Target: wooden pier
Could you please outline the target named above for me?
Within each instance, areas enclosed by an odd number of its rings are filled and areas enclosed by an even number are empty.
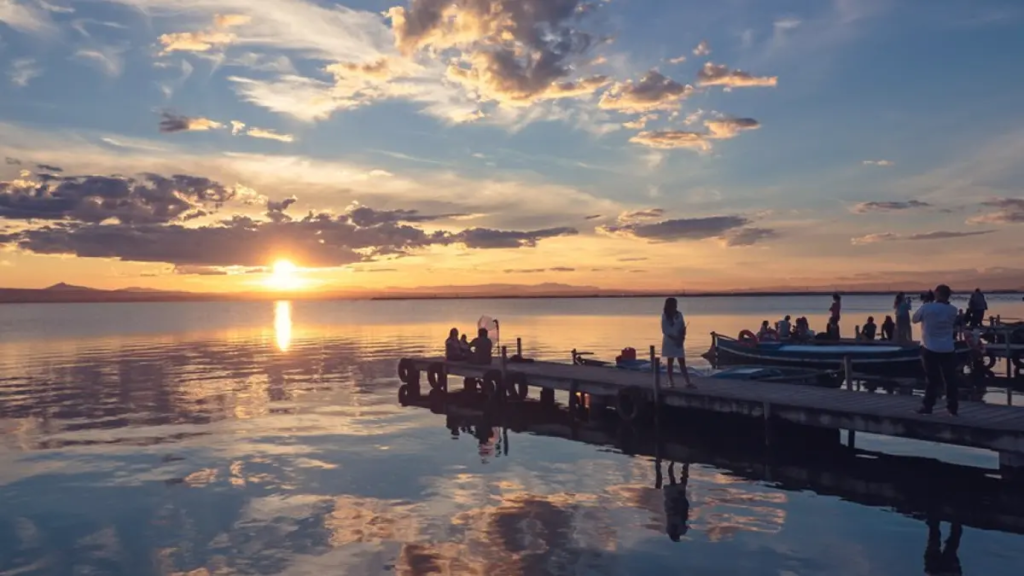
[[[541,401],[554,402],[553,390],[569,392],[571,408],[574,402],[615,409],[623,420],[629,421],[660,412],[659,407],[698,410],[763,419],[768,431],[772,422],[786,422],[797,425],[845,430],[987,449],[1000,453],[1000,467],[1009,475],[1024,475],[1024,408],[961,401],[958,417],[947,415],[940,404],[933,415],[919,415],[914,412],[921,402],[918,397],[875,394],[781,383],[692,377],[697,389],[684,389],[681,376],[675,389],[664,386],[660,374],[550,362],[495,359],[492,365],[477,365],[464,362],[449,362],[441,358],[409,358],[401,361],[399,372],[406,387],[399,394],[418,395],[422,374],[427,374],[434,388],[446,390],[453,386],[476,388],[496,399],[513,401],[526,398],[530,390],[540,390]],[[455,384],[452,377],[462,377],[462,385]]]

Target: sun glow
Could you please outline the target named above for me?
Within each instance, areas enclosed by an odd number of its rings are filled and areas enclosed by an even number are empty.
[[[301,285],[301,281],[298,276],[298,269],[290,260],[281,259],[273,263],[271,274],[266,283],[269,288],[282,291],[298,289]]]
[[[292,338],[292,326],[291,303],[287,301],[280,301],[275,302],[274,313],[274,322],[275,342],[278,349],[282,352],[287,352],[290,346]]]

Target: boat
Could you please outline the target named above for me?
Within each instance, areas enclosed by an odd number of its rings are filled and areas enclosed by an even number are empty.
[[[818,340],[803,342],[741,340],[712,332],[712,345],[707,355],[714,366],[742,365],[779,366],[796,367],[822,370],[841,369],[846,358],[851,359],[855,373],[895,377],[901,376],[924,377],[919,344],[903,345],[891,342],[866,342],[843,340],[836,341]],[[965,342],[957,342],[956,352],[960,364],[966,364],[970,358],[970,348]]]
[[[687,370],[692,377],[708,377],[716,379],[750,380],[787,383],[830,388],[840,388],[843,381],[840,371],[835,369],[815,369],[798,367],[742,365],[744,366],[732,366],[723,369],[715,368],[702,370],[687,366]],[[625,353],[630,349],[626,348],[614,363],[591,358],[592,353],[572,350],[573,364],[643,372],[651,372],[651,364],[649,360],[635,358],[634,354]],[[666,373],[666,364],[660,364],[660,370],[662,374]]]

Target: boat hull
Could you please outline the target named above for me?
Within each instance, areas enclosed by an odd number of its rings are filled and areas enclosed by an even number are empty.
[[[746,343],[714,334],[712,351],[713,363],[718,366],[745,365],[780,366],[798,367],[821,370],[831,370],[842,369],[845,358],[850,357],[855,373],[894,377],[924,377],[920,355],[920,348],[916,346],[884,345],[875,344],[863,345],[844,343]],[[957,352],[965,363],[969,357],[969,350],[964,346],[958,347]]]

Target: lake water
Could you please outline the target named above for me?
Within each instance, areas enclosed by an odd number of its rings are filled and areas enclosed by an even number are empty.
[[[661,442],[623,441],[616,429],[594,424],[578,430],[561,422],[521,422],[511,430],[489,422],[397,403],[397,358],[438,352],[450,326],[471,329],[482,313],[501,319],[503,345],[522,337],[527,356],[567,361],[573,347],[611,358],[625,345],[641,350],[660,341],[660,300],[646,299],[42,305],[0,306],[0,576],[20,575],[421,574],[704,574],[905,576],[957,561],[966,575],[1024,574],[1024,504],[986,471],[996,466],[991,453],[881,438],[857,437],[863,453],[833,465],[816,456],[766,464],[767,456],[731,428],[719,426],[668,434]],[[731,335],[786,314],[809,316],[813,328],[824,327],[828,298],[684,298],[690,362],[700,366],[713,329]],[[870,314],[880,320],[892,305],[889,298],[844,298],[844,334]],[[1020,297],[992,297],[991,313],[1024,317]],[[964,525],[958,547],[940,548],[954,530],[950,520]],[[930,534],[926,511],[942,523]],[[938,482],[963,476],[963,485]],[[940,458],[945,465],[909,457]]]

